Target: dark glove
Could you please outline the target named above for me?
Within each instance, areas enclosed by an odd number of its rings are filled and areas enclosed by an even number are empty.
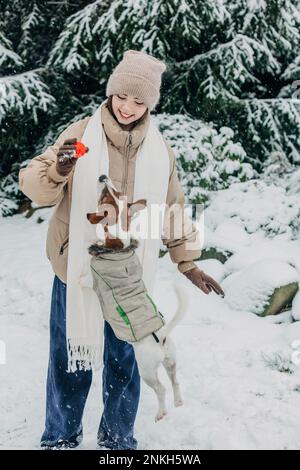
[[[57,154],[56,169],[59,175],[63,176],[67,176],[72,170],[77,160],[75,156],[76,152],[76,148],[75,145],[77,140],[78,139],[75,138],[71,139],[65,140],[63,144],[59,149]]]
[[[217,294],[222,296],[223,297],[226,295],[218,283],[211,277],[202,271],[197,267],[196,267],[183,273],[192,283],[201,289],[204,293],[209,294],[212,290]]]

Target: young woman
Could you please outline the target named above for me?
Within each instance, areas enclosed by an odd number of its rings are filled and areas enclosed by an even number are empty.
[[[20,170],[19,179],[20,188],[31,200],[40,205],[56,205],[55,211],[49,223],[46,252],[54,272],[50,318],[50,351],[48,368],[45,430],[41,439],[41,447],[45,449],[78,447],[82,439],[82,417],[92,378],[92,370],[78,370],[72,373],[67,372],[66,310],[67,271],[69,227],[73,177],[76,159],[64,159],[59,157],[74,150],[75,140],[80,140],[91,116],[71,124],[44,153],[32,159],[26,168]],[[117,189],[127,195],[128,201],[132,203],[137,152],[147,133],[150,121],[150,113],[158,103],[162,72],[166,69],[164,63],[142,52],[129,50],[109,78],[106,91],[107,99],[101,111],[102,125],[107,139],[109,158],[109,176]],[[137,441],[134,435],[134,427],[140,396],[140,377],[132,345],[117,338],[106,321],[104,325],[103,382],[103,411],[97,435],[98,448],[119,449],[137,449]],[[181,239],[171,237],[165,241],[172,261],[178,264],[179,271],[185,274],[194,284],[207,293],[213,290],[220,295],[224,292],[213,279],[198,269],[193,260],[201,254],[199,236],[194,224],[189,222]],[[170,161],[170,170],[167,197],[168,207],[177,204],[184,205],[185,200],[183,191],[177,177],[175,155],[169,144],[165,141]],[[194,250],[187,249],[188,242],[194,242]]]

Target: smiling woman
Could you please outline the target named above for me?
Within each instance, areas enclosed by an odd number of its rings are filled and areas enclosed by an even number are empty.
[[[136,97],[124,93],[120,94],[111,95],[108,100],[108,106],[111,112],[121,126],[123,130],[131,130],[139,121],[143,119],[148,110],[147,106],[140,100]]]
[[[103,413],[98,427],[97,445],[116,450],[137,450],[138,443],[134,435],[134,426],[140,398],[140,374],[132,345],[118,338],[108,322],[99,317],[99,299],[90,285],[91,272],[89,247],[90,243],[90,232],[86,230],[86,215],[91,206],[96,208],[98,196],[96,178],[105,171],[114,184],[120,182],[131,201],[146,198],[150,205],[155,198],[159,203],[171,205],[184,203],[183,191],[179,184],[175,166],[175,156],[167,146],[149,115],[159,101],[161,76],[166,67],[164,63],[142,52],[129,50],[125,52],[123,58],[107,81],[106,95],[109,99],[101,104],[92,115],[69,126],[45,152],[31,160],[29,165],[20,171],[19,181],[22,191],[35,202],[42,205],[57,205],[56,214],[50,221],[47,237],[48,258],[55,274],[53,282],[50,318],[50,342],[47,381],[46,415],[45,426],[40,443],[43,449],[69,449],[78,447],[83,437],[82,420],[86,401],[92,381],[92,368],[95,363],[97,368],[103,357]],[[81,159],[62,176],[57,170],[57,159],[60,148],[69,141],[74,142],[81,141],[90,149],[87,158]],[[140,241],[152,248],[143,250],[143,273],[152,285],[155,279],[155,265],[159,256],[159,245],[149,237]],[[191,243],[197,232],[190,223],[179,245],[176,239],[176,262],[187,262],[190,268],[190,252],[185,249],[186,239]],[[124,127],[135,126],[138,121],[141,125],[131,133],[124,132]],[[134,265],[126,266],[129,274],[138,272]],[[151,184],[148,169],[155,175],[155,185]],[[117,313],[125,326],[123,310],[118,309]],[[201,252],[199,247],[191,256],[199,257]],[[130,149],[133,166],[127,161]],[[144,301],[152,308],[147,297]],[[106,145],[109,138],[113,145]],[[116,360],[120,367],[116,370]],[[103,354],[101,358],[103,340]]]

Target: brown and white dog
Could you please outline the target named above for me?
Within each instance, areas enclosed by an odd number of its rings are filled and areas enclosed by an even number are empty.
[[[169,377],[172,384],[174,399],[174,405],[177,407],[183,404],[179,383],[176,374],[176,350],[175,345],[169,334],[183,317],[187,309],[188,301],[185,289],[175,281],[174,286],[178,301],[178,306],[173,318],[155,333],[159,341],[155,341],[152,335],[146,337],[139,341],[131,342],[134,349],[139,371],[141,376],[147,385],[153,389],[158,399],[158,409],[155,419],[156,422],[164,418],[167,413],[165,397],[166,397],[166,389],[159,379],[158,374],[159,364],[163,365]],[[136,213],[146,207],[147,201],[143,199],[130,203],[126,203],[126,197],[116,190],[109,177],[102,175],[99,178],[100,195],[98,203],[98,212],[87,214],[88,221],[93,224],[101,224],[104,231],[104,246],[109,251],[117,251],[126,249],[127,246],[132,248],[132,239],[130,235],[130,224],[132,219]],[[117,233],[115,228],[118,227]]]

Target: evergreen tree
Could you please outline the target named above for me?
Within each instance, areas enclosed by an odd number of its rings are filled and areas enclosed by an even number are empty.
[[[95,1],[70,17],[49,57],[48,66],[61,67],[64,71],[90,74],[99,81],[103,97],[106,80],[116,64],[121,60],[124,50],[131,48],[142,50],[166,61],[169,66],[163,81],[161,104],[157,109],[170,113],[185,113],[193,117],[213,122],[220,126],[232,127],[247,151],[250,160],[258,169],[272,151],[281,151],[293,162],[298,162],[300,147],[300,102],[291,92],[292,83],[286,81],[298,78],[299,70],[300,0],[243,0],[236,2],[221,0],[214,2],[190,0],[156,0],[148,1],[142,0],[130,1],[116,0],[112,2]]]
[[[0,7],[3,12],[0,22],[0,91],[1,147],[6,150],[0,171],[0,176],[10,174],[13,164],[32,157],[35,153],[40,152],[69,124],[92,113],[104,98],[107,80],[127,49],[142,50],[165,61],[168,69],[163,76],[161,99],[156,111],[173,115],[184,114],[189,118],[212,124],[219,129],[229,129],[246,153],[239,155],[240,168],[234,176],[242,175],[246,162],[256,170],[263,171],[262,164],[274,154],[288,160],[292,164],[298,164],[300,152],[300,97],[296,86],[300,89],[299,45],[300,27],[300,0],[219,0],[212,2],[205,0],[133,0],[59,1],[17,0],[10,2],[0,1]],[[178,168],[193,172],[193,181],[202,182],[201,174],[208,166],[204,152],[199,149],[199,159],[191,168],[178,158]],[[211,185],[207,189],[215,188],[226,181],[222,178]],[[220,160],[216,165],[221,168]]]
[[[0,24],[0,121],[1,128],[0,139],[0,145],[3,150],[0,168],[0,177],[9,174],[14,163],[30,158],[52,124],[52,120],[61,115],[63,106],[57,103],[63,103],[63,98],[72,103],[73,92],[68,91],[68,83],[60,73],[45,67],[51,49],[63,27],[66,18],[76,10],[80,9],[88,2],[84,1],[61,2],[53,1],[46,2],[18,0],[7,2],[0,0],[0,9],[2,13]]]

